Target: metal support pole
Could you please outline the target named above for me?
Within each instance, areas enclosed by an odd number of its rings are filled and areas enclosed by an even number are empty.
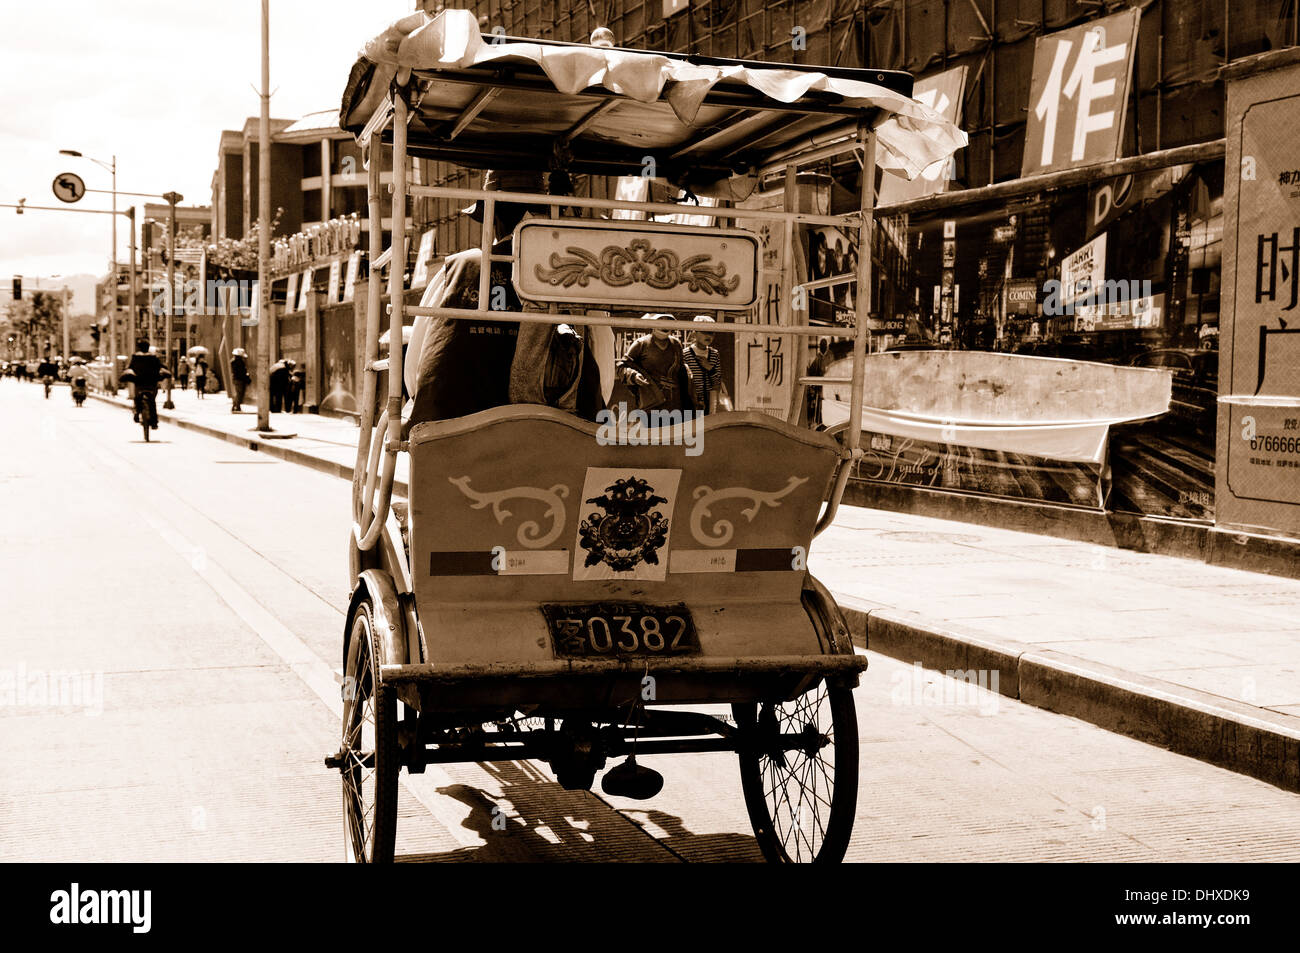
[[[169,202],[168,243],[168,312],[165,330],[165,356],[164,365],[170,373],[174,373],[174,364],[172,354],[172,339],[174,318],[176,313],[175,300],[175,250],[176,228],[176,203],[182,197],[174,192],[170,192],[165,196]],[[172,377],[168,376],[164,409],[174,409],[172,394]]]
[[[829,500],[814,529],[815,536],[832,524],[849,477],[857,460],[861,458],[860,442],[864,397],[865,361],[870,341],[869,321],[872,308],[872,265],[875,206],[876,132],[863,124],[858,134],[864,146],[860,211],[857,271],[855,290],[855,329],[849,417],[844,434],[844,457],[840,462]]]
[[[395,447],[401,438],[401,413],[405,271],[407,247],[406,242],[407,162],[407,134],[408,106],[406,102],[406,90],[400,89],[394,91],[395,103],[393,145],[392,246],[389,277],[389,296],[391,312],[389,345],[390,367],[388,374],[389,391],[387,406],[389,425],[390,452],[396,453]],[[485,258],[480,267],[485,272],[490,272],[492,262]]]
[[[781,277],[781,300],[774,323],[780,323],[780,312],[788,313],[791,324],[804,323],[797,320],[793,304],[796,284],[795,253],[799,246],[796,234],[797,224],[787,220],[782,231],[783,253],[783,267]],[[787,422],[796,425],[800,424],[802,405],[805,401],[805,389],[798,381],[804,369],[803,356],[806,351],[807,339],[802,337],[787,339],[791,353],[788,357],[793,365],[791,371],[796,377],[791,393],[791,403],[787,410]],[[783,199],[783,209],[788,212],[799,211],[797,184],[798,165],[791,161],[785,168]]]
[[[353,522],[361,526],[366,520],[365,506],[369,506],[369,500],[364,501],[362,492],[366,479],[366,463],[373,438],[373,429],[376,417],[376,395],[377,373],[372,366],[377,356],[382,295],[379,268],[374,264],[383,252],[381,215],[381,141],[373,136],[369,148],[368,183],[369,270],[367,283],[362,375],[362,397],[360,407],[360,429],[353,483]]]
[[[111,239],[112,243],[111,270],[112,277],[111,281],[112,295],[109,328],[110,359],[108,374],[109,386],[115,395],[118,389],[117,358],[118,349],[117,336],[117,287],[118,281],[116,255],[117,242],[116,221],[117,212],[116,207],[116,155],[112,159],[111,171],[112,181],[112,220]]]
[[[131,319],[131,332],[134,338],[139,317],[136,293],[137,272],[135,207],[131,206],[127,213],[129,221],[130,232],[129,245],[130,251],[129,307]]]
[[[258,431],[266,432],[271,430],[269,414],[270,392],[269,384],[271,335],[275,332],[270,313],[270,245],[271,207],[270,194],[271,168],[269,38],[269,0],[261,0],[261,78],[262,82],[258,156],[259,208],[258,272],[259,276],[259,317],[257,349],[258,380],[257,385]]]

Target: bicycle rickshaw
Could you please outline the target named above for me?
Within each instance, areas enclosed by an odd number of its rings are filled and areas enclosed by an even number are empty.
[[[404,421],[401,367],[392,367],[382,413],[376,403],[381,300],[379,266],[390,259],[388,339],[401,341],[406,316],[639,330],[673,324],[640,312],[709,313],[712,331],[751,335],[766,242],[796,243],[800,225],[843,227],[869,249],[876,167],[910,178],[966,143],[964,134],[913,98],[906,72],[789,66],[625,50],[604,42],[565,44],[483,34],[467,10],[408,16],[369,44],[350,74],[339,121],[356,136],[368,164],[370,275],[360,441],[354,478],[350,569],[354,590],[345,626],[343,744],[326,762],[342,774],[347,847],[354,860],[387,861],[394,855],[399,775],[433,763],[541,760],[567,789],[588,789],[611,759],[629,759],[614,770],[641,797],[658,788],[633,759],[669,753],[736,751],[743,794],[762,854],[772,861],[840,861],[847,847],[856,804],[859,747],[852,691],[865,664],[830,593],[805,569],[808,546],[833,519],[859,445],[855,427],[834,436],[796,425],[807,379],[799,378],[787,417],[744,409],[704,418],[702,453],[690,456],[675,430],[654,444],[598,442],[597,425],[555,407],[512,403],[451,420]],[[403,303],[407,199],[412,196],[483,202],[482,261],[508,261],[521,310],[491,310],[490,267],[479,270],[478,311],[415,307]],[[521,169],[597,177],[651,174],[691,194],[724,199],[715,206],[421,185],[408,182],[408,156],[446,160],[471,169]],[[839,216],[799,210],[788,186],[784,209],[740,209],[734,205],[762,176],[781,175],[790,187],[800,167],[853,151],[863,166],[861,208]],[[810,335],[837,333],[854,341],[853,401],[859,410],[870,295],[857,295],[855,326],[809,330],[788,271],[781,276],[781,303],[762,333],[804,347]],[[540,212],[516,227],[509,256],[493,251],[495,202],[524,203]],[[391,147],[392,251],[382,249],[383,151]],[[397,454],[409,454],[409,496],[403,512],[390,504]],[[687,211],[711,225],[670,225],[651,218]],[[862,254],[856,287],[871,289],[871,255]],[[688,709],[730,703],[733,718]],[[737,220],[764,225],[767,235],[734,226]]]

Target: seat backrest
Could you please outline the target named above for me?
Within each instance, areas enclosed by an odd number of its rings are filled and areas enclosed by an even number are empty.
[[[760,602],[799,607],[808,546],[840,449],[834,438],[758,413],[729,413],[706,418],[693,433],[681,426],[646,432],[645,438],[680,440],[678,445],[617,444],[613,426],[601,427],[548,407],[513,404],[455,420],[417,424],[410,433],[411,566],[421,618],[457,619],[457,609],[510,607],[535,613],[538,605],[623,600],[662,605],[683,602],[717,615],[731,605]]]

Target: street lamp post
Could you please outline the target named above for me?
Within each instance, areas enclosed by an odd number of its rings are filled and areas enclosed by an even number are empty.
[[[168,275],[168,313],[165,331],[165,343],[166,365],[168,371],[173,373],[172,346],[172,337],[175,312],[175,249],[176,227],[176,206],[184,197],[176,192],[168,192],[162,197],[169,203]],[[172,397],[172,379],[169,373],[167,380],[167,393],[164,405],[164,409],[175,409]]]
[[[136,266],[136,234],[135,207],[131,206],[127,212],[130,228],[129,286],[128,297],[131,319],[131,335],[135,334],[136,325],[139,319],[138,305],[136,298],[136,283],[137,279]]]

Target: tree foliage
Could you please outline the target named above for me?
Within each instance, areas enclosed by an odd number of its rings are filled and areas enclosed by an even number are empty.
[[[6,341],[9,333],[18,335],[18,348],[26,351],[29,341],[38,353],[44,353],[47,341],[60,339],[63,315],[61,296],[48,292],[36,291],[20,302],[13,302],[6,319],[4,336]]]

